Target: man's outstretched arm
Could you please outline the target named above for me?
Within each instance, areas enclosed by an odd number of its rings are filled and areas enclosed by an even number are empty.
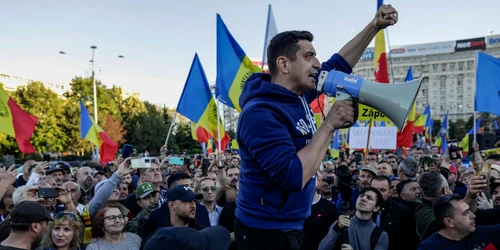
[[[377,12],[374,18],[364,29],[345,45],[338,53],[348,62],[351,67],[354,67],[357,63],[362,55],[364,51],[379,31],[387,27],[395,24],[398,20],[397,11],[390,5],[382,5]]]

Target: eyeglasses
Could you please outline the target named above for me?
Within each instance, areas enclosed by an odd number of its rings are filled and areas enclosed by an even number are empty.
[[[118,215],[113,215],[105,217],[103,218],[106,219],[107,219],[114,222],[118,220],[116,219],[121,220],[122,220],[126,217],[122,214]]]
[[[57,213],[54,217],[55,220],[62,219],[60,218],[66,217],[70,220],[73,221],[77,221],[77,218],[75,214],[71,213],[63,212],[59,212],[61,213]]]
[[[202,188],[202,191],[206,193],[210,191],[209,190],[213,191],[214,193],[217,189],[217,187],[213,186],[209,187],[206,187]]]

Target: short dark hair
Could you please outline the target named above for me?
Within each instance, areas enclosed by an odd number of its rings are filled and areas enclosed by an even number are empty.
[[[401,181],[397,184],[396,189],[399,197],[400,196],[401,196],[402,191],[404,188],[404,186],[410,183],[416,182],[414,180],[408,179],[406,180]]]
[[[454,194],[447,194],[439,197],[438,198],[433,205],[433,212],[437,223],[440,228],[443,229],[446,227],[443,221],[446,218],[453,218],[453,214],[454,210],[453,206],[450,201],[456,201],[461,200],[461,196]]]
[[[310,42],[314,41],[312,33],[305,31],[287,31],[278,34],[272,38],[267,48],[268,61],[268,65],[269,71],[271,75],[276,74],[278,71],[276,63],[277,57],[284,56],[288,58],[292,61],[296,61],[296,54],[300,49],[300,45],[296,44],[301,40],[306,40]]]
[[[377,198],[375,207],[382,207],[384,202],[383,199],[383,197],[380,191],[376,188],[369,186],[371,187],[367,187],[360,190],[360,195],[366,193],[367,191],[371,191],[375,193]]]
[[[378,175],[371,179],[373,180],[370,181],[370,185],[374,180],[377,181],[386,181],[388,184],[390,190],[391,185],[391,181],[389,177],[388,176]]]
[[[441,171],[435,170],[437,171],[432,171],[424,173],[420,178],[419,177],[418,183],[420,186],[425,197],[436,198],[440,196],[440,192],[444,185],[448,185],[448,183],[442,183],[444,182],[444,178],[440,172]]]
[[[173,183],[178,182],[176,181],[187,179],[191,179],[191,178],[187,173],[183,172],[176,172],[172,174],[168,177],[167,184],[168,189],[170,189]]]

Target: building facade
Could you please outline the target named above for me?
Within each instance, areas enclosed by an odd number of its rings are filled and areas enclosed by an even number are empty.
[[[17,76],[13,76],[8,74],[0,74],[0,82],[4,84],[4,89],[7,91],[14,91],[20,86],[24,86],[36,81],[40,80],[34,80],[21,77]],[[60,96],[62,96],[65,92],[69,90],[70,88],[68,83],[59,83],[61,84],[49,83],[40,81],[41,82],[42,82],[44,86],[50,89],[56,93]]]
[[[473,115],[474,109],[476,60],[476,51],[482,51],[496,57],[500,57],[500,35],[493,36],[432,43],[398,46],[391,46],[388,58],[389,78],[391,82],[403,82],[410,67],[415,78],[423,77],[423,81],[416,100],[417,112],[422,112],[430,104],[433,119],[443,119],[448,110],[450,120],[462,119],[466,120]],[[375,80],[373,72],[374,67],[373,56],[373,48],[367,48],[360,61],[353,70],[353,74],[371,80]]]

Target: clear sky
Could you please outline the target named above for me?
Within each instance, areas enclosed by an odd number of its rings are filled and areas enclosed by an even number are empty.
[[[296,29],[309,30],[315,35],[314,43],[320,59],[324,60],[339,49],[372,20],[376,10],[376,0],[353,0],[349,1],[329,0],[306,1],[302,0],[256,0],[250,1],[224,0],[187,0],[183,1],[163,0],[87,0],[83,1],[54,0],[48,1],[25,0],[21,1],[3,1],[0,16],[1,31],[0,46],[0,73],[54,83],[69,82],[75,75],[88,76],[88,61],[91,56],[90,45],[97,45],[96,62],[102,71],[96,76],[108,86],[115,84],[127,91],[140,90],[142,99],[172,107],[176,106],[195,52],[199,55],[206,72],[209,82],[215,82],[216,70],[216,13],[220,14],[230,31],[250,58],[260,59],[262,55],[268,4],[271,4],[279,31]],[[498,20],[499,0],[478,0],[474,1],[456,0],[395,0],[390,2],[399,12],[399,23],[389,29],[389,40],[392,46],[470,38],[488,35],[490,30],[494,30],[494,34],[500,34],[500,24]],[[117,55],[124,55],[125,59],[118,59]],[[69,55],[58,55],[61,50]]]

